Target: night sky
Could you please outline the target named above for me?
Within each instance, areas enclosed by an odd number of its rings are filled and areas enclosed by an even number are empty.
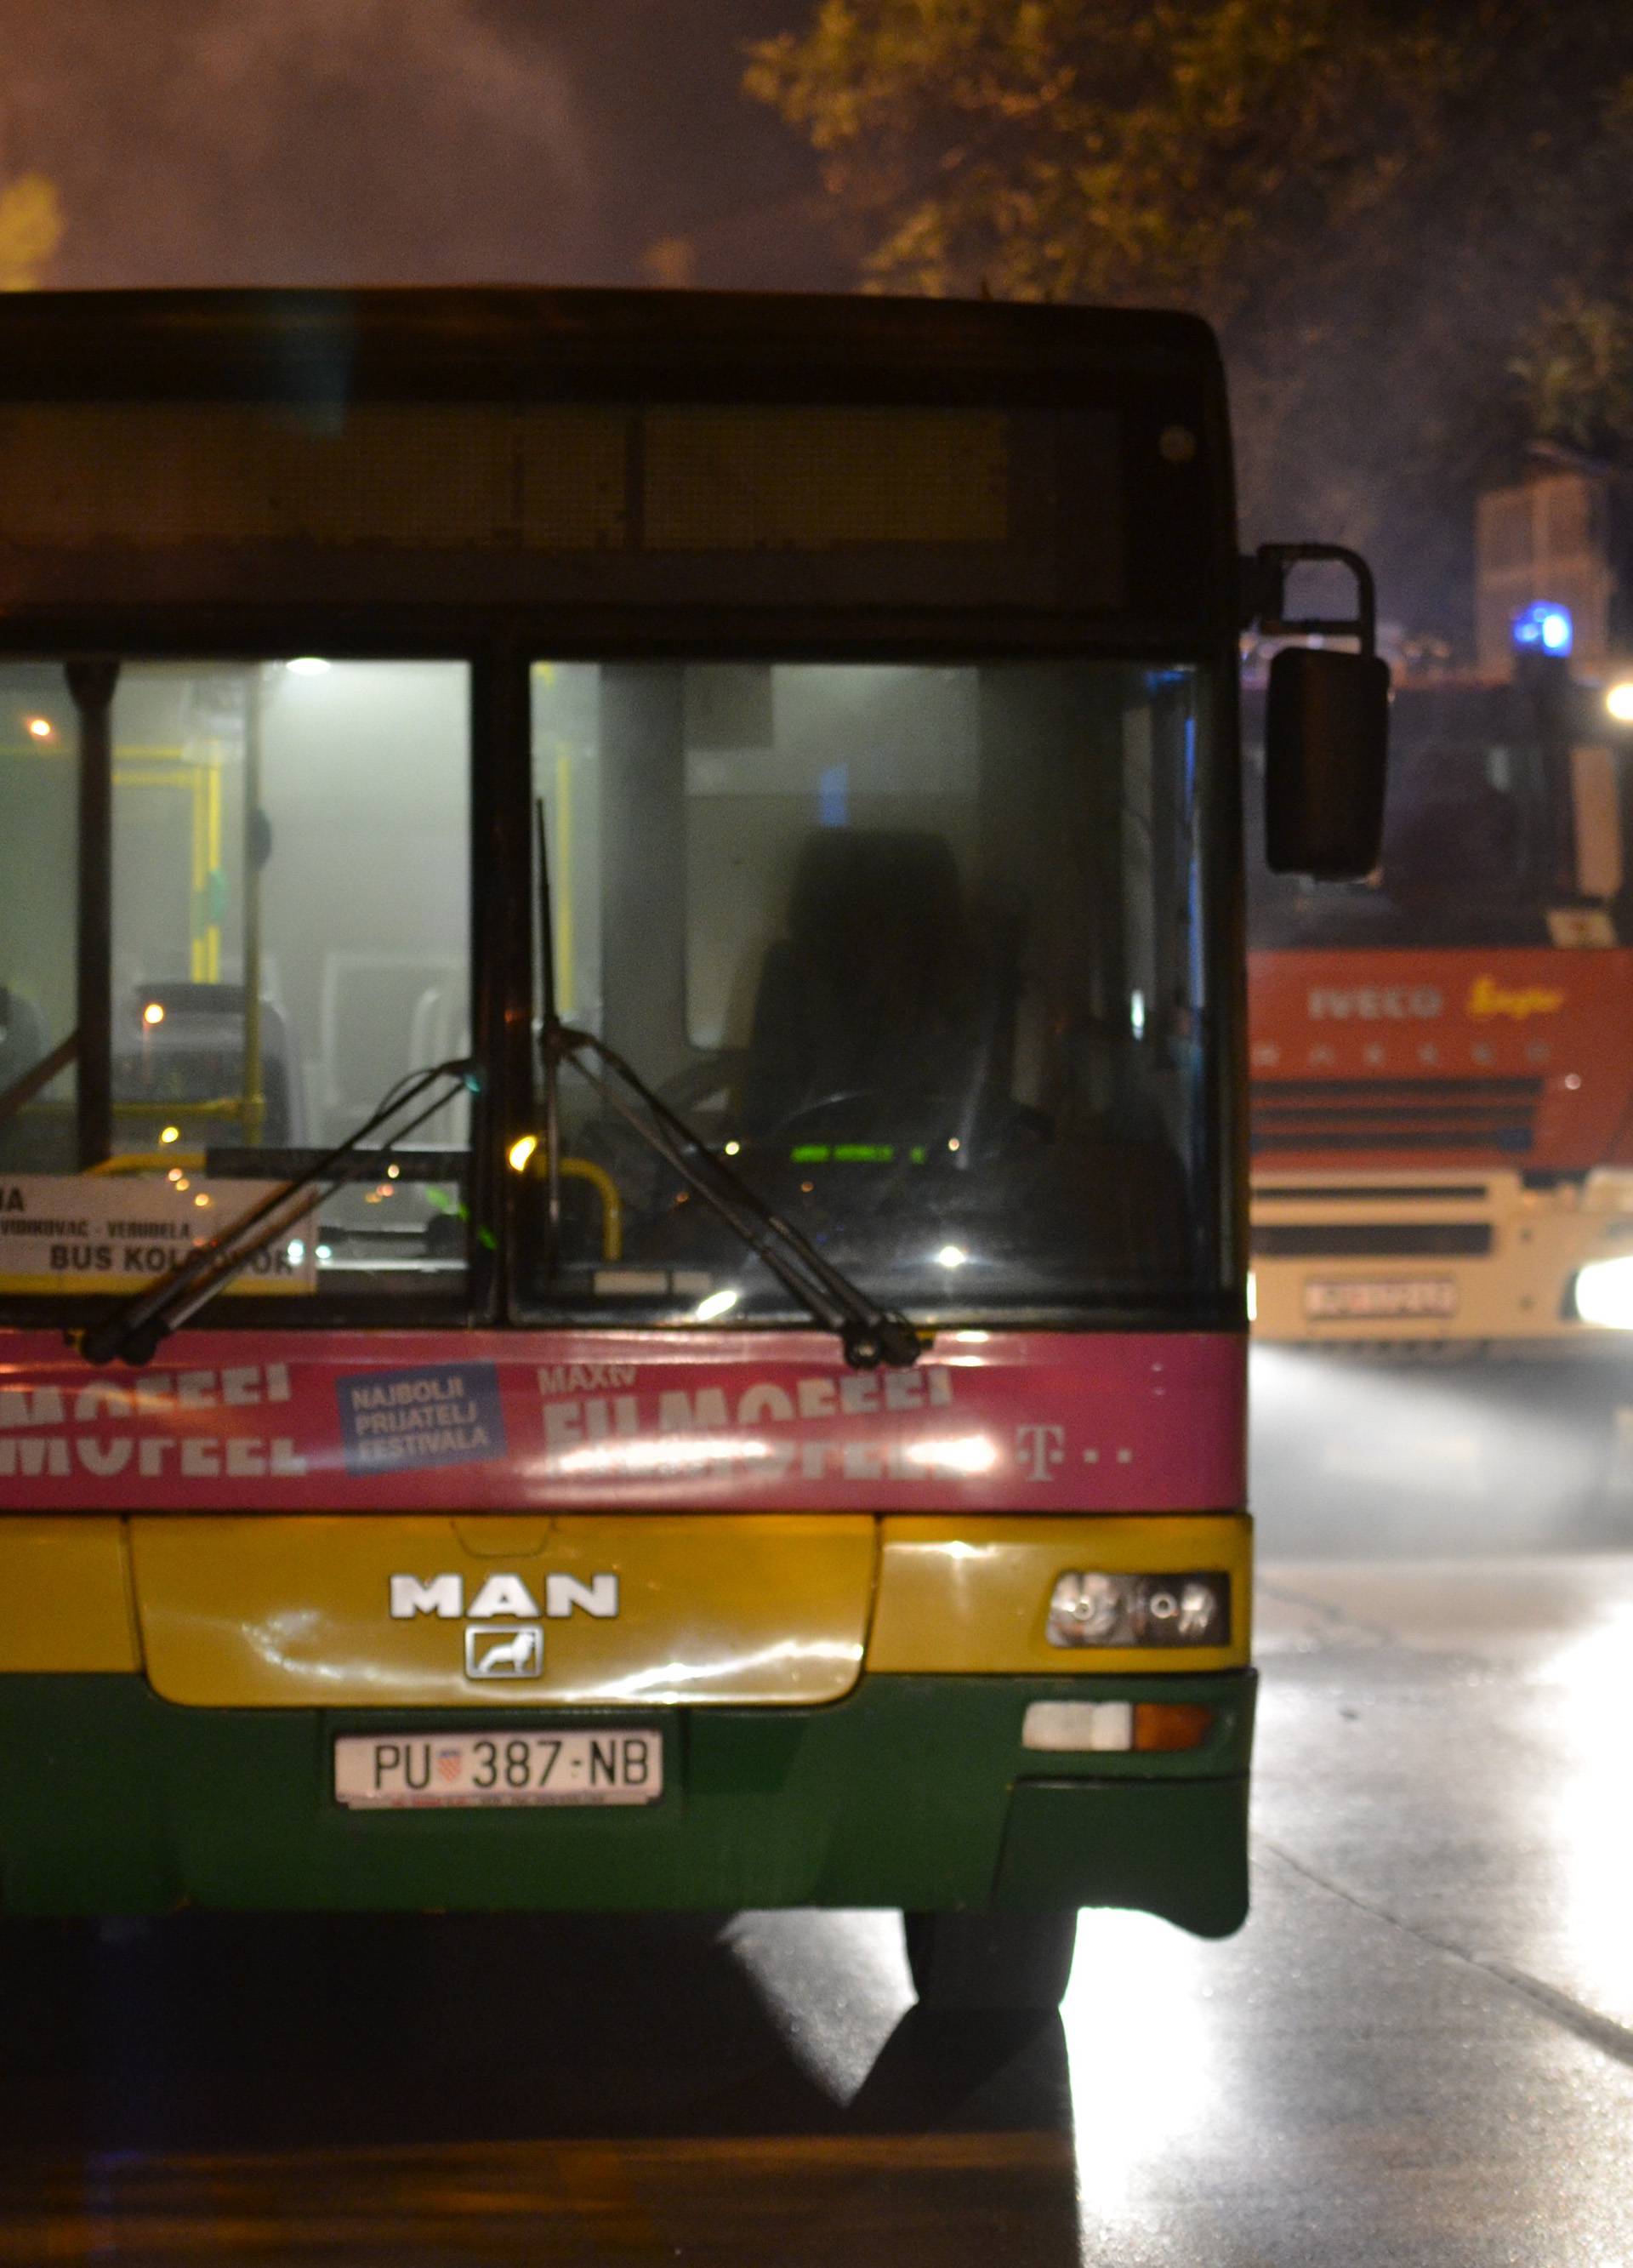
[[[0,173],[42,170],[60,187],[69,228],[48,281],[63,285],[467,281],[624,284],[655,280],[648,247],[666,237],[690,241],[693,282],[738,286],[844,287],[849,272],[812,207],[820,192],[813,157],[791,130],[739,92],[745,41],[806,18],[795,0],[0,0],[4,61]]]

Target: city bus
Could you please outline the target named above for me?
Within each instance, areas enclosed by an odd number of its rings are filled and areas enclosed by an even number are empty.
[[[1394,1348],[1519,1354],[1625,1353],[1633,1313],[1633,908],[1627,867],[1628,733],[1565,652],[1522,647],[1499,674],[1422,667],[1398,673],[1392,700],[1390,810],[1379,870],[1365,880],[1320,891],[1248,858],[1255,1331],[1266,1340],[1369,1342]],[[1519,627],[1569,645],[1569,615],[1548,604],[1520,610]],[[1249,773],[1256,718],[1249,696]]]
[[[1251,1558],[1243,1476],[1246,1239],[1237,664],[1243,602],[1220,365],[1207,328],[1180,315],[866,300],[465,290],[413,292],[33,295],[0,312],[0,1900],[16,1916],[220,1910],[900,1908],[920,1997],[944,2007],[1053,2005],[1082,1906],[1124,1905],[1220,1934],[1246,1910]],[[1288,656],[1272,823],[1284,864],[1362,872],[1375,844],[1387,670],[1371,655]],[[1251,604],[1279,615],[1292,552],[1258,559]]]

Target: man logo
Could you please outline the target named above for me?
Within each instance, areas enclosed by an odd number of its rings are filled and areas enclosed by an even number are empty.
[[[389,1578],[389,1610],[394,1620],[410,1621],[423,1616],[443,1620],[465,1619],[465,1677],[474,1681],[538,1679],[544,1675],[543,1619],[570,1620],[581,1614],[595,1619],[616,1619],[620,1611],[618,1573],[603,1570],[585,1580],[555,1571],[545,1576],[541,1603],[520,1576],[508,1572],[490,1572],[467,1601],[464,1577],[459,1572],[439,1572],[428,1578],[400,1572]]]
[[[468,1626],[465,1634],[465,1675],[471,1680],[508,1680],[540,1678],[543,1673],[543,1641],[541,1630],[536,1626],[510,1629],[498,1625]]]
[[[490,1574],[467,1602],[463,1576],[450,1572],[424,1579],[408,1573],[393,1573],[389,1585],[389,1612],[394,1619],[410,1620],[419,1616],[488,1622],[502,1617],[533,1620],[541,1618],[541,1605],[520,1577],[506,1572]],[[595,1618],[617,1618],[620,1610],[619,1578],[614,1572],[593,1573],[586,1581],[563,1572],[551,1572],[545,1578],[543,1617],[568,1620],[579,1612]]]

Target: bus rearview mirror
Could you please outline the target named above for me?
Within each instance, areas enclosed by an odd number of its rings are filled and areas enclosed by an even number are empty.
[[[1286,647],[1271,662],[1266,716],[1265,828],[1267,862],[1271,871],[1329,880],[1359,879],[1375,868],[1380,858],[1386,781],[1389,681],[1388,666],[1376,655],[1328,648]]]

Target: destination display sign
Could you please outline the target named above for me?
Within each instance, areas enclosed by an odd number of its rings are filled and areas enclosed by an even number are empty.
[[[0,1292],[17,1293],[110,1292],[141,1290],[167,1275],[191,1250],[270,1194],[278,1184],[234,1181],[215,1182],[180,1174],[176,1180],[113,1176],[0,1175]],[[298,1229],[256,1255],[224,1289],[228,1292],[312,1292],[317,1282],[313,1237]]]

